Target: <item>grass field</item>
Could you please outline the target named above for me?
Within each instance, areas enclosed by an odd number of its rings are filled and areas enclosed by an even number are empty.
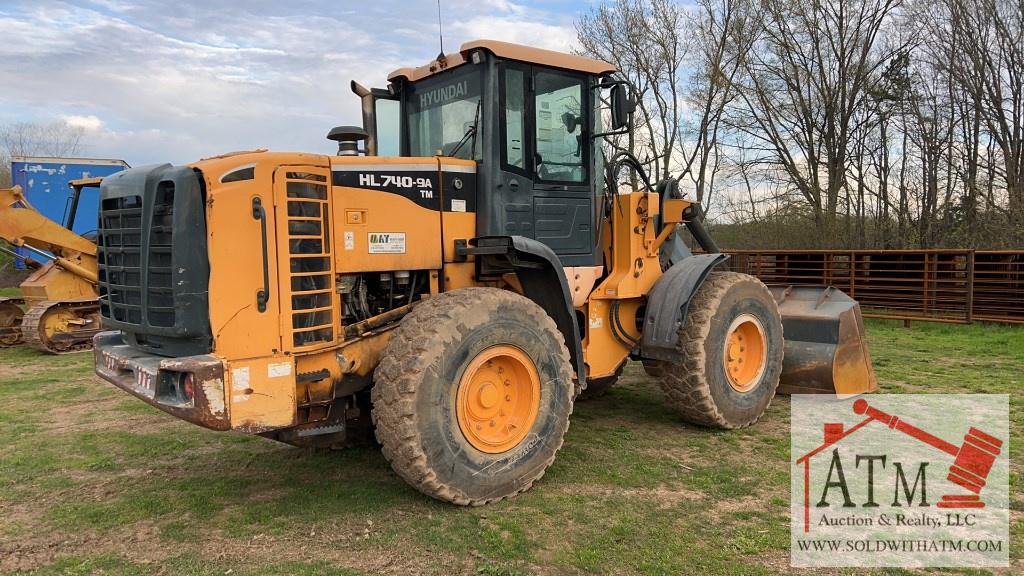
[[[714,432],[683,425],[663,406],[658,390],[638,366],[629,366],[621,383],[604,399],[578,404],[565,445],[547,475],[529,492],[513,500],[481,508],[459,508],[426,499],[395,476],[374,446],[339,452],[306,451],[239,434],[210,432],[176,420],[93,378],[90,353],[48,358],[22,348],[0,351],[0,572],[52,574],[402,574],[415,573],[501,575],[581,573],[628,574],[767,574],[788,572],[789,398],[780,396],[756,426],[739,432]],[[867,324],[873,357],[884,392],[995,392],[1011,394],[1012,560],[1016,572],[1024,571],[1024,486],[1019,448],[1024,432],[1024,329],[993,326],[902,325],[874,320]]]

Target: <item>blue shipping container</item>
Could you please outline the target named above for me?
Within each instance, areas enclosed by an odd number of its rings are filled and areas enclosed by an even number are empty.
[[[69,186],[70,181],[84,178],[105,177],[128,168],[128,164],[121,160],[39,157],[13,157],[11,165],[12,183],[22,187],[29,202],[46,217],[62,224],[67,224],[73,190]],[[76,233],[82,234],[96,230],[98,222],[99,189],[86,187],[82,192],[73,228]]]

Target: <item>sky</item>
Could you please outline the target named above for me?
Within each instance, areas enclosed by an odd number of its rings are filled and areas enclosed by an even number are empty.
[[[123,159],[135,166],[160,162],[181,164],[230,151],[259,148],[333,154],[337,147],[324,136],[335,125],[361,124],[358,99],[348,88],[353,79],[369,87],[385,87],[387,74],[398,67],[425,65],[439,53],[435,0],[398,1],[304,0],[68,0],[0,0],[0,78],[0,123],[64,121],[84,129],[82,156]],[[464,41],[483,37],[566,51],[575,45],[574,19],[590,5],[587,1],[442,0],[445,51],[451,53]]]

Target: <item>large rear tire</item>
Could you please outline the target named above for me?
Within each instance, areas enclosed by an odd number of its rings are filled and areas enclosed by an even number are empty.
[[[684,356],[683,362],[647,361],[648,371],[658,376],[669,405],[688,422],[704,426],[732,429],[751,425],[763,414],[775,396],[782,368],[784,342],[781,318],[775,301],[765,285],[752,276],[733,272],[717,271],[711,273],[692,298],[687,317],[678,332],[678,349]]]
[[[481,505],[510,497],[529,489],[553,461],[568,427],[574,395],[573,372],[564,340],[551,318],[537,304],[512,292],[488,288],[467,288],[441,294],[417,305],[396,329],[374,376],[372,417],[383,453],[398,475],[422,492],[434,498],[462,505]]]

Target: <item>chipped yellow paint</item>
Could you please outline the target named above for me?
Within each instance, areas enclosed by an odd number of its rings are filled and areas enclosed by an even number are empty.
[[[224,383],[222,379],[218,378],[202,382],[202,388],[207,401],[208,407],[211,414],[218,417],[223,415],[225,411],[225,398]]]
[[[280,355],[232,362],[227,367],[226,374],[230,380],[231,392],[228,412],[232,428],[256,432],[294,425],[296,404],[296,393],[295,370],[289,369],[286,374],[281,368],[284,363],[290,367],[293,361],[291,357]]]

